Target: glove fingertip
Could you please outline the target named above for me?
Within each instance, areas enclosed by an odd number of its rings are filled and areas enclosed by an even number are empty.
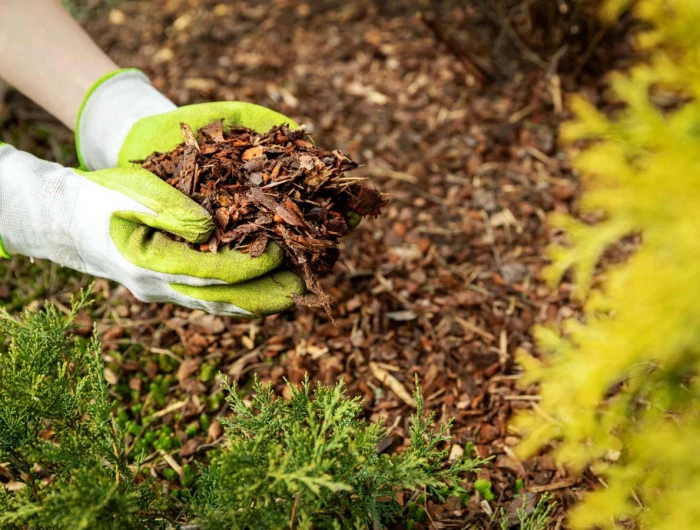
[[[296,295],[303,295],[306,291],[305,281],[298,275],[289,271],[281,271],[273,274],[272,279],[279,287],[281,291],[286,292],[289,299]]]
[[[175,233],[190,243],[199,244],[205,243],[209,241],[215,229],[215,225],[211,216],[204,211],[205,215],[199,215],[188,217],[178,219],[175,229]]]
[[[222,304],[232,306],[249,314],[241,314],[240,310],[235,312],[236,316],[247,318],[255,318],[278,313],[291,308],[294,304],[294,296],[303,294],[305,290],[304,280],[290,271],[280,271],[244,283],[228,285],[192,286],[181,284],[169,284],[175,292],[197,301],[194,305],[205,306],[210,313],[222,308]],[[188,306],[187,300],[183,299],[181,303]]]

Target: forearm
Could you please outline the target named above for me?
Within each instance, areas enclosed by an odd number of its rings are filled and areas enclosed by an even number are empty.
[[[40,105],[70,128],[74,128],[80,106],[88,90],[101,77],[116,70],[118,66],[100,50],[87,34],[62,6],[59,0],[0,0],[0,77]]]

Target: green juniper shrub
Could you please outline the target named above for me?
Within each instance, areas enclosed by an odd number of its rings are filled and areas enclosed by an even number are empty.
[[[421,492],[421,497],[442,500],[450,494],[465,498],[466,492],[458,486],[464,473],[475,470],[484,461],[464,459],[445,467],[449,424],[433,431],[434,415],[425,416],[419,385],[414,394],[418,407],[410,428],[410,444],[401,453],[377,454],[377,446],[387,433],[383,423],[361,420],[362,401],[344,396],[343,385],[311,388],[308,379],[286,399],[274,397],[271,387],[256,382],[250,407],[232,386],[220,393],[233,411],[225,423],[225,444],[207,454],[208,464],[184,464],[180,475],[166,467],[162,483],[153,478],[141,459],[155,448],[175,454],[178,443],[169,427],[133,422],[120,410],[112,412],[98,338],[85,339],[71,332],[75,315],[88,304],[83,292],[65,315],[49,303],[43,311],[24,311],[18,320],[0,309],[0,463],[0,529],[170,529],[186,523],[201,529],[226,529],[329,528],[379,528],[396,520],[421,519],[422,506],[414,506],[412,515],[398,503],[399,492]],[[136,464],[126,452],[125,433],[141,433],[142,448],[135,447]],[[198,420],[204,430],[212,420],[205,412]],[[153,393],[163,389],[156,383]]]
[[[502,507],[494,517],[500,519],[500,530],[508,530],[511,528],[516,528],[520,530],[543,530],[546,528],[552,513],[557,504],[553,497],[550,493],[545,493],[540,498],[534,508],[528,510],[527,505],[527,496],[523,496],[522,507],[516,510],[517,521],[512,524]]]
[[[87,294],[81,293],[68,315],[63,315],[51,304],[41,311],[24,311],[19,321],[0,309],[0,332],[5,338],[5,345],[0,352],[0,461],[9,463],[8,469],[19,488],[11,492],[0,486],[0,527],[5,529],[18,528],[106,528],[123,529],[162,526],[167,517],[163,500],[152,482],[137,483],[135,472],[125,464],[123,438],[110,411],[108,387],[104,379],[100,345],[96,338],[87,341],[69,333],[76,313],[87,305]]]
[[[442,501],[446,496],[465,492],[457,485],[465,472],[476,470],[483,461],[464,459],[444,469],[448,424],[435,433],[432,429],[433,415],[423,418],[423,403],[418,383],[414,396],[419,408],[412,418],[410,446],[399,454],[377,454],[376,448],[387,432],[382,422],[368,423],[359,418],[362,408],[361,399],[344,397],[343,382],[332,388],[318,385],[313,392],[307,378],[300,388],[290,387],[291,395],[288,400],[274,398],[271,386],[255,382],[252,405],[248,407],[234,387],[227,387],[231,416],[223,422],[229,445],[202,474],[195,509],[207,528],[244,528],[275,529],[289,526],[295,520],[295,528],[339,529],[368,528],[394,521],[403,509],[397,501],[398,492],[422,489]]]

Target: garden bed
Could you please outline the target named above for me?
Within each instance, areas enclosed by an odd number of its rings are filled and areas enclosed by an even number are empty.
[[[566,156],[557,148],[557,127],[566,116],[563,94],[583,88],[591,95],[602,92],[595,77],[579,85],[564,76],[555,80],[533,65],[512,81],[481,88],[473,85],[462,61],[435,40],[435,35],[405,6],[385,11],[369,1],[304,3],[270,0],[259,4],[207,2],[124,3],[109,14],[86,19],[86,28],[121,65],[142,68],[176,104],[223,100],[244,100],[267,106],[306,124],[320,146],[341,149],[362,165],[354,174],[367,177],[393,198],[379,219],[367,219],[344,239],[341,260],[320,285],[335,300],[334,325],[322,309],[302,307],[252,323],[174,307],[137,302],[124,288],[99,280],[96,286],[102,300],[84,322],[97,321],[105,348],[106,374],[122,413],[122,421],[137,433],[146,416],[172,441],[172,458],[185,469],[222,440],[217,416],[227,412],[215,374],[219,370],[246,387],[253,373],[284,391],[284,378],[298,384],[306,373],[328,385],[343,377],[351,394],[362,396],[367,418],[386,417],[390,435],[381,450],[395,451],[407,443],[413,373],[420,375],[428,407],[442,423],[455,416],[451,453],[456,456],[472,441],[480,457],[494,457],[474,478],[490,481],[494,497],[489,503],[477,492],[466,506],[451,501],[440,506],[426,500],[425,528],[491,528],[492,514],[502,509],[513,518],[525,495],[529,507],[542,492],[553,492],[558,502],[549,527],[562,528],[564,511],[597,481],[591,473],[574,479],[546,453],[520,463],[513,454],[519,437],[507,427],[509,418],[520,409],[537,407],[537,390],[518,388],[519,371],[512,358],[518,348],[534,351],[529,330],[534,323],[559,320],[577,312],[567,282],[552,292],[538,280],[546,245],[554,238],[543,223],[548,212],[569,211],[578,187]],[[68,288],[88,279],[56,281],[55,267],[34,268],[3,263],[0,298],[10,306],[44,295],[65,303]],[[57,127],[22,98],[12,94],[3,112],[16,146],[66,163],[58,132],[51,141],[27,124],[45,119],[49,128]],[[147,464],[167,483],[171,464],[142,442]],[[142,437],[130,439],[133,452]],[[39,294],[26,286],[43,285]]]

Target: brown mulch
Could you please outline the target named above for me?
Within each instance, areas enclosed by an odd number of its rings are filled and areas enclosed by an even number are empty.
[[[224,129],[223,120],[217,120],[199,129],[196,135],[186,123],[180,125],[184,141],[170,152],[153,154],[138,163],[194,200],[210,213],[216,225],[209,241],[196,246],[200,251],[216,253],[220,246],[238,250],[256,258],[263,254],[269,242],[275,241],[287,256],[283,265],[302,276],[310,295],[295,297],[297,303],[314,307],[323,307],[330,319],[332,301],[318,284],[321,275],[332,270],[340,255],[338,246],[353,224],[351,217],[377,217],[386,202],[378,191],[361,185],[363,178],[344,175],[347,171],[357,168],[357,164],[338,150],[326,151],[318,148],[302,126],[290,131],[289,124],[282,124],[262,133],[243,127]]]
[[[137,373],[159,374],[158,355],[176,357],[178,378],[167,398],[178,407],[160,418],[175,426],[189,449],[177,457],[184,463],[195,457],[197,444],[184,435],[184,425],[200,414],[220,390],[214,381],[196,377],[202,365],[209,364],[245,385],[253,373],[283,389],[283,378],[299,383],[307,372],[327,385],[344,378],[352,394],[364,396],[367,418],[386,417],[394,449],[405,443],[413,377],[419,374],[429,409],[436,411],[440,424],[454,416],[453,455],[472,441],[479,455],[495,457],[477,475],[492,482],[496,500],[486,504],[476,493],[465,509],[454,503],[428,506],[428,528],[491,528],[490,513],[502,508],[511,516],[523,501],[514,498],[514,482],[521,478],[530,494],[552,491],[559,503],[549,527],[565,528],[564,511],[597,482],[592,473],[574,479],[546,453],[520,463],[513,455],[519,437],[507,425],[516,411],[537,407],[536,388],[518,389],[519,371],[512,358],[518,348],[535,351],[529,330],[536,323],[557,322],[578,312],[571,300],[567,282],[552,292],[537,279],[552,235],[544,223],[549,212],[570,212],[578,181],[557,141],[558,124],[567,117],[565,93],[581,90],[599,101],[603,92],[598,77],[560,77],[525,61],[509,80],[478,86],[469,67],[417,17],[412,2],[300,2],[285,0],[228,3],[205,0],[159,0],[148,3],[129,2],[90,18],[85,27],[121,66],[141,68],[178,105],[215,100],[244,100],[270,107],[306,125],[320,147],[343,150],[362,165],[355,173],[367,177],[393,197],[380,218],[365,220],[343,240],[340,261],[321,285],[335,301],[335,327],[321,309],[300,308],[260,321],[248,322],[212,316],[176,307],[139,303],[123,288],[101,281],[96,286],[106,300],[97,312],[108,363],[116,364],[115,383],[132,381]],[[24,124],[33,107],[20,100],[13,119]],[[123,351],[136,347],[151,354],[131,359]],[[220,432],[214,428],[203,443],[216,443]],[[446,15],[459,27],[462,10]]]

